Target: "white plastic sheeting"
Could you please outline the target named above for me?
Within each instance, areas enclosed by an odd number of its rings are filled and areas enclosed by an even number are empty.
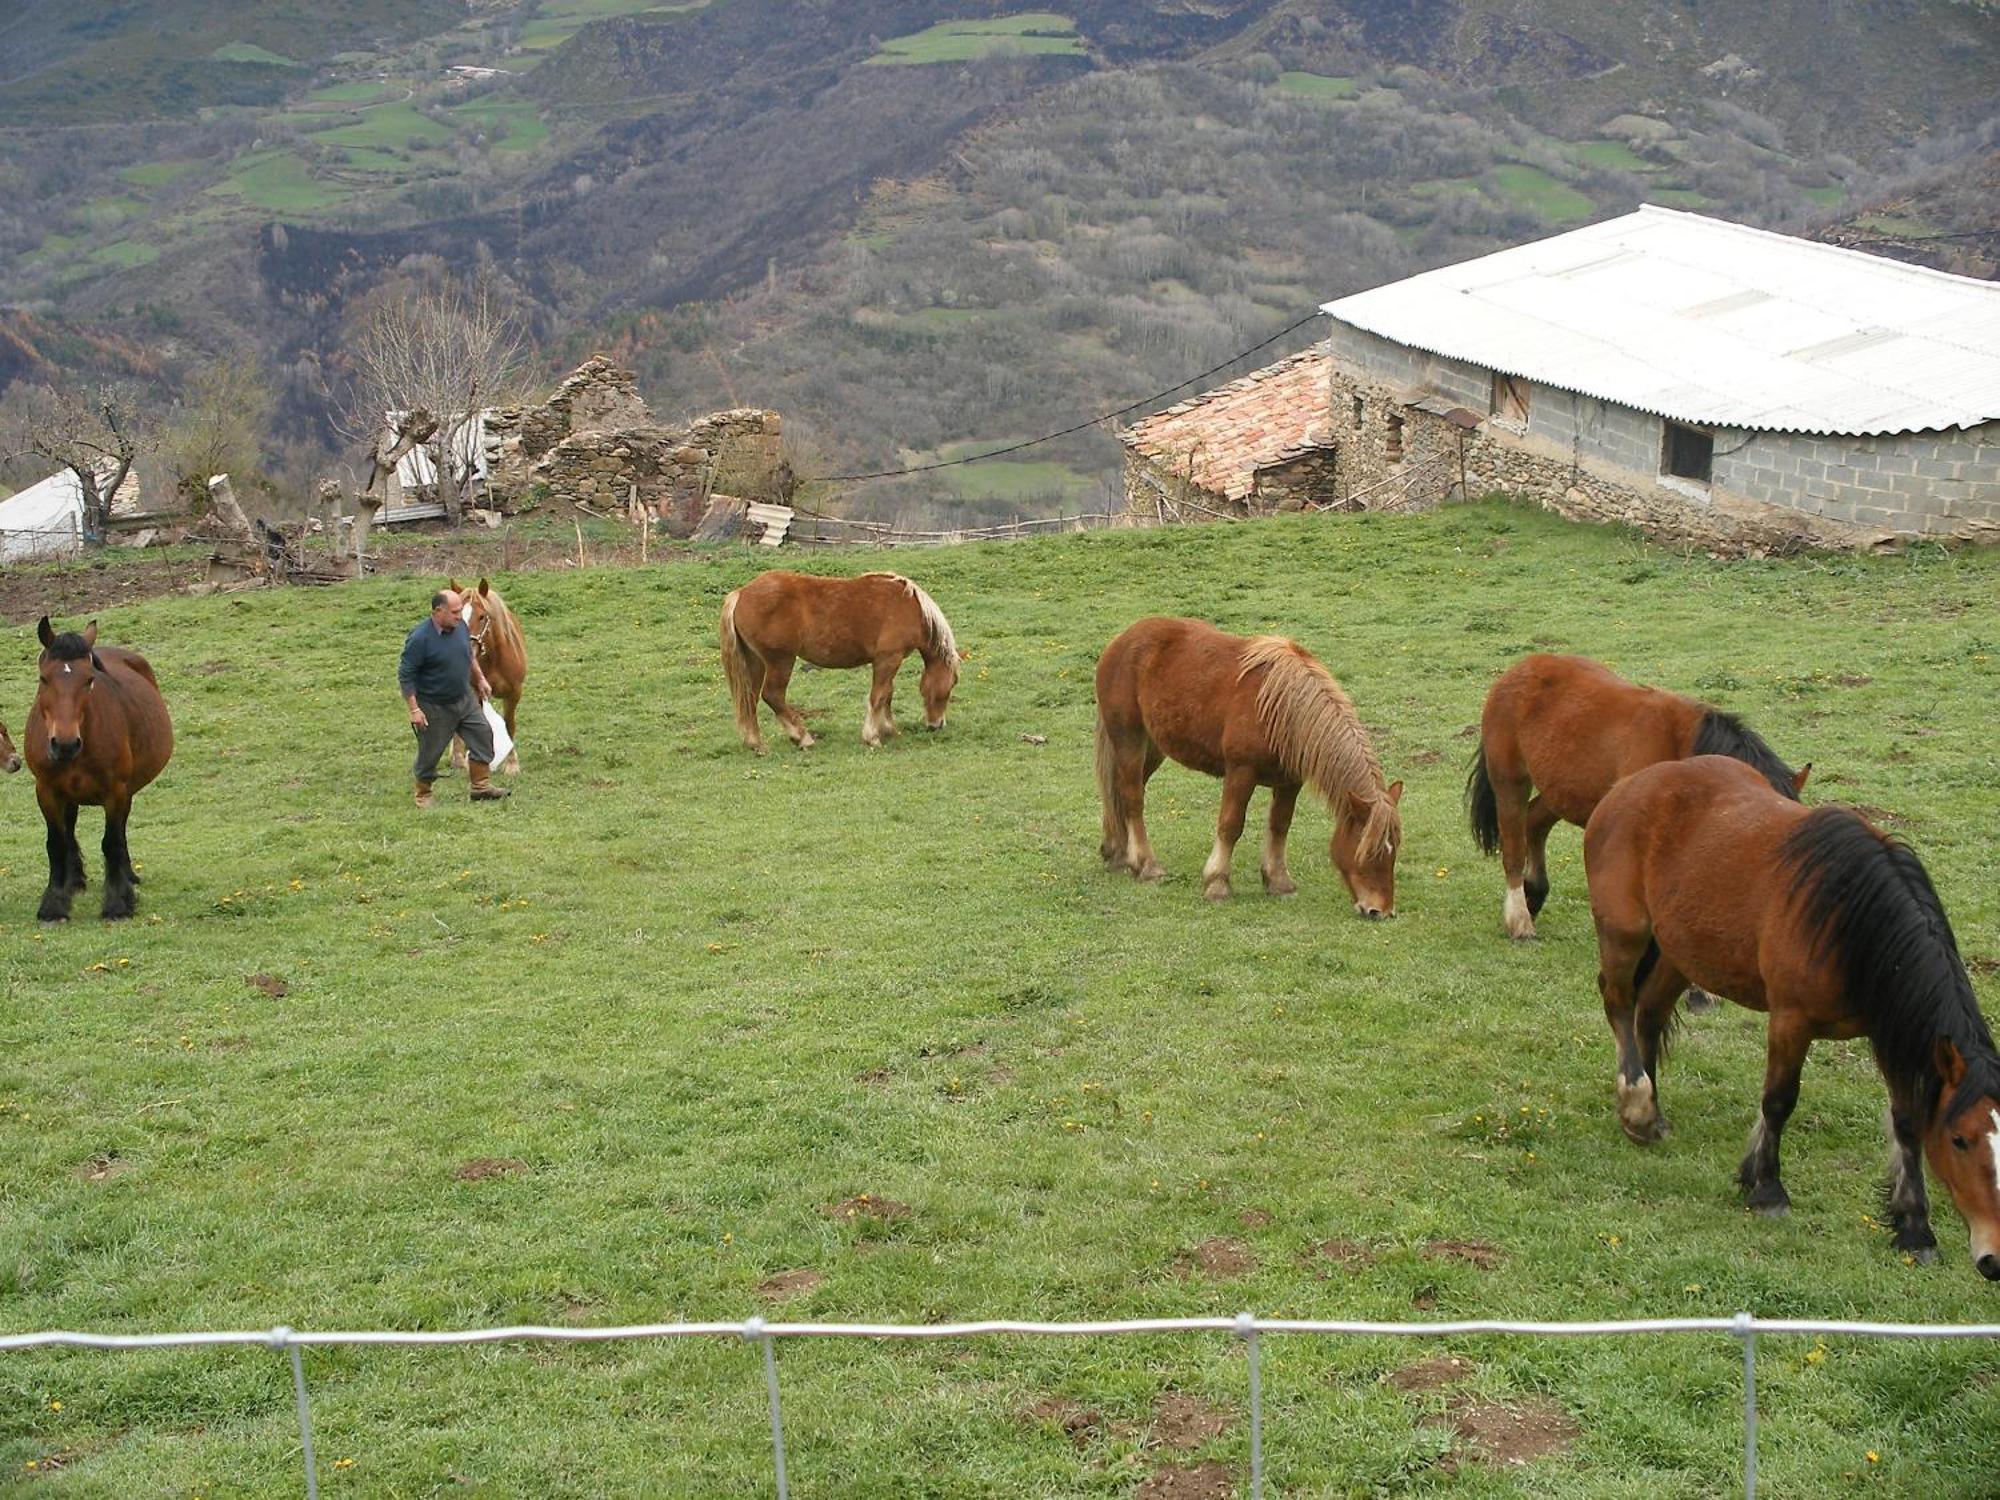
[[[1857,435],[1954,429],[2000,419],[2000,285],[1649,205],[1632,214],[1375,288],[1322,306],[1331,317],[1397,343],[1681,421],[1720,427]]]

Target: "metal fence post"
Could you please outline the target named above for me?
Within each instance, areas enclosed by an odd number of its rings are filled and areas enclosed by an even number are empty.
[[[1251,1500],[1263,1500],[1263,1471],[1260,1343],[1254,1315],[1247,1310],[1237,1314],[1234,1331],[1246,1343],[1250,1404]]]
[[[777,1500],[788,1500],[789,1491],[778,1379],[775,1364],[774,1341],[761,1317],[752,1316],[743,1326],[742,1337],[761,1346],[772,1435]]]
[[[303,1371],[300,1348],[293,1342],[293,1330],[281,1325],[270,1332],[267,1342],[272,1349],[287,1351],[292,1372],[306,1481],[307,1500],[318,1500],[318,1487],[310,1415],[308,1391]]]
[[[1757,1426],[1754,1318],[1747,1312],[1738,1311],[1733,1321],[1735,1335],[1742,1341],[1744,1362],[1744,1491],[1746,1500],[1755,1500],[1757,1479]]]

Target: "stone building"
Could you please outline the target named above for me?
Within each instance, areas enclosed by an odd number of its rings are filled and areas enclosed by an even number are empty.
[[[475,502],[509,514],[527,510],[555,497],[624,515],[642,512],[662,522],[673,536],[689,535],[714,493],[764,500],[782,498],[788,477],[780,456],[782,425],[778,412],[744,408],[712,413],[684,426],[662,425],[636,390],[634,374],[599,354],[566,377],[544,403],[488,409],[466,427],[467,462],[476,476]],[[399,465],[385,519],[443,513],[437,505],[420,506],[433,475],[429,456],[418,449]]]
[[[1127,513],[1162,520],[1207,520],[1337,504],[1334,452],[1325,439],[1330,364],[1322,350],[1303,353],[1144,419],[1119,435],[1125,447],[1125,484]]]
[[[1337,502],[1378,509],[1498,491],[1526,494],[1572,518],[1623,521],[1660,537],[1724,552],[1869,545],[1922,536],[2000,540],[2000,286],[1668,209],[1651,208],[1327,303],[1325,409],[1318,433]],[[1281,378],[1282,364],[1239,384]]]

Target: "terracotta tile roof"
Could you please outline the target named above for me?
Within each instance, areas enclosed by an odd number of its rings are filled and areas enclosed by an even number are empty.
[[[1146,418],[1120,434],[1121,441],[1177,475],[1188,473],[1192,455],[1192,482],[1200,488],[1236,501],[1249,496],[1257,471],[1322,446],[1329,419],[1330,356],[1318,346]]]

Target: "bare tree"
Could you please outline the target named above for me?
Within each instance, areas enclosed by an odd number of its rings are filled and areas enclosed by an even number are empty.
[[[238,354],[219,359],[199,372],[170,416],[160,440],[160,454],[172,476],[176,490],[194,503],[207,500],[211,476],[227,472],[242,480],[259,464],[262,432],[273,403],[272,390],[254,355]]]
[[[8,430],[1,440],[13,455],[30,455],[73,473],[83,496],[85,537],[101,541],[105,532],[111,501],[131,470],[139,448],[133,398],[129,392],[115,385],[67,386],[30,386],[10,407]]]
[[[395,423],[397,414],[423,410],[436,415],[438,425],[425,444],[435,469],[439,497],[450,519],[458,520],[478,461],[471,442],[481,409],[515,400],[525,394],[527,339],[520,327],[502,310],[484,282],[468,287],[448,280],[437,287],[408,290],[377,307],[366,320],[353,351],[354,385],[343,424],[374,453],[386,425]]]

